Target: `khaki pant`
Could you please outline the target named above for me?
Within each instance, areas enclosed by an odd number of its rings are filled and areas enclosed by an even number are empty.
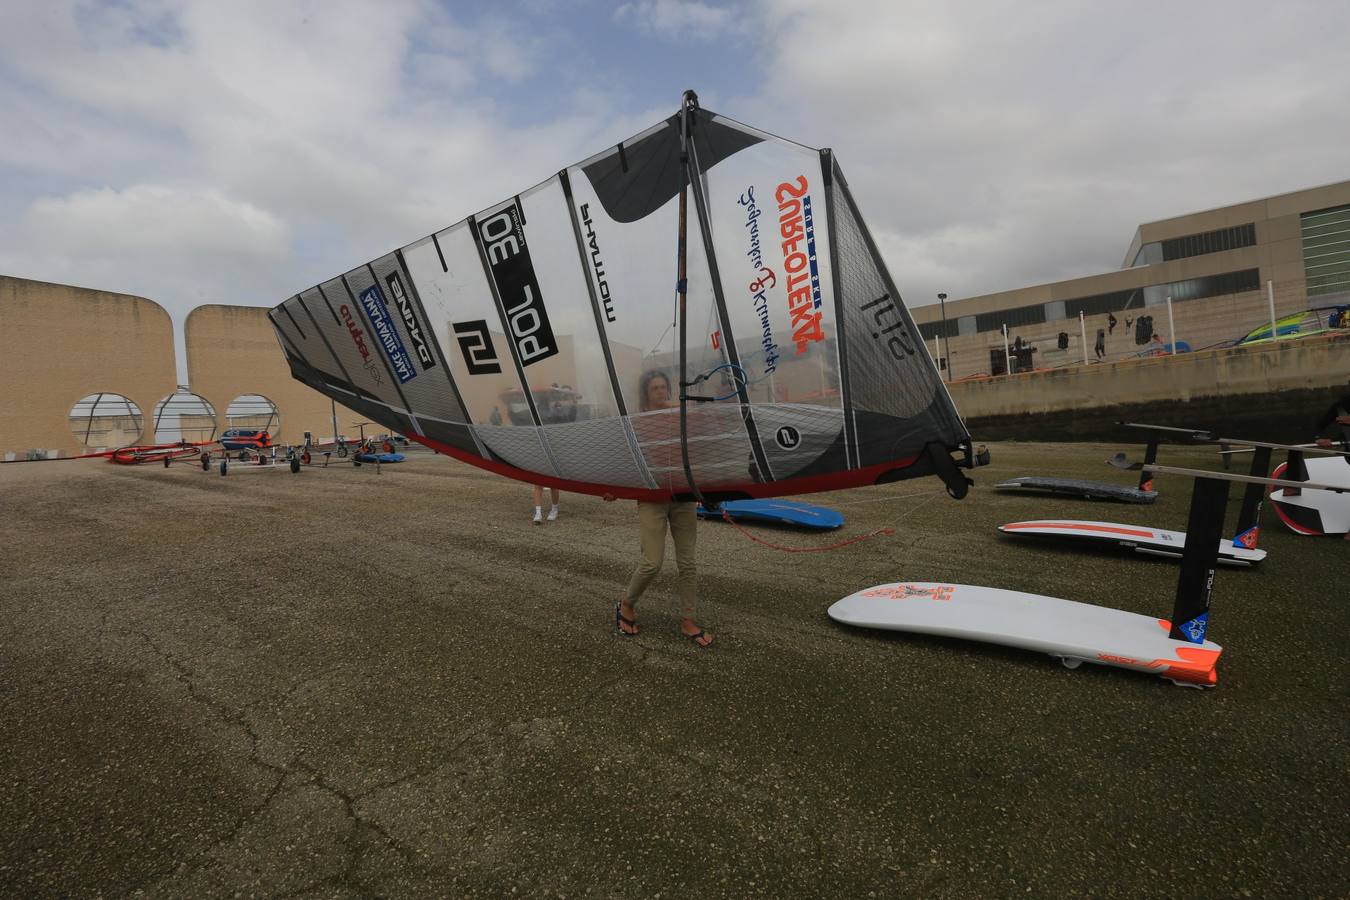
[[[651,503],[639,501],[638,506],[642,560],[630,579],[626,594],[627,601],[634,606],[663,565],[667,527],[673,539],[678,575],[678,590],[683,618],[692,619],[697,599],[697,584],[695,564],[696,529],[697,522],[696,504],[692,502]]]

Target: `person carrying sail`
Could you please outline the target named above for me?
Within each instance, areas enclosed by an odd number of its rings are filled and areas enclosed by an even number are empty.
[[[695,560],[697,518],[695,502],[658,502],[638,501],[641,559],[629,581],[623,598],[615,603],[615,627],[619,634],[629,638],[638,634],[635,605],[663,565],[667,529],[673,539],[678,573],[678,592],[681,603],[681,633],[703,649],[713,643],[713,635],[699,627],[694,620],[697,592]],[[671,382],[664,372],[654,369],[643,373],[639,383],[639,403],[642,413],[677,407],[671,400]],[[605,495],[605,501],[614,501],[613,495]]]

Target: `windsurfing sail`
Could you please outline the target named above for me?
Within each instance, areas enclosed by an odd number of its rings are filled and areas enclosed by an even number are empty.
[[[964,495],[968,482],[957,468],[981,464],[967,432],[891,279],[832,151],[812,149],[702,109],[689,91],[679,113],[487,209],[289,298],[268,313],[294,377],[376,422],[443,453],[518,480],[587,493],[648,500],[761,498],[874,484],[937,473],[954,496]]]

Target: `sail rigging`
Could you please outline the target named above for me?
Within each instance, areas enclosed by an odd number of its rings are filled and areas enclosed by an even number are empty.
[[[967,484],[957,467],[979,464],[968,433],[918,336],[833,154],[797,144],[703,109],[688,91],[678,113],[518,194],[420,240],[297,294],[269,313],[294,377],[376,422],[446,454],[516,479],[578,491],[641,499],[766,497],[858,486],[935,473],[959,496]],[[644,385],[664,377],[675,407],[650,408]],[[670,334],[671,243],[675,246],[676,323]]]

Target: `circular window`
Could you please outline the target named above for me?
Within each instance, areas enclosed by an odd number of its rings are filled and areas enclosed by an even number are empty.
[[[250,394],[240,396],[231,401],[226,412],[226,427],[231,429],[242,428],[262,430],[274,434],[279,429],[280,421],[279,411],[274,403],[262,395]]]
[[[154,413],[154,443],[161,444],[183,441],[192,442],[210,442],[216,437],[216,412],[208,401],[185,388],[181,388],[157,404]]]
[[[86,450],[98,451],[132,445],[139,442],[144,425],[142,413],[137,404],[121,394],[109,392],[100,392],[83,397],[70,409],[69,422],[72,433]]]

